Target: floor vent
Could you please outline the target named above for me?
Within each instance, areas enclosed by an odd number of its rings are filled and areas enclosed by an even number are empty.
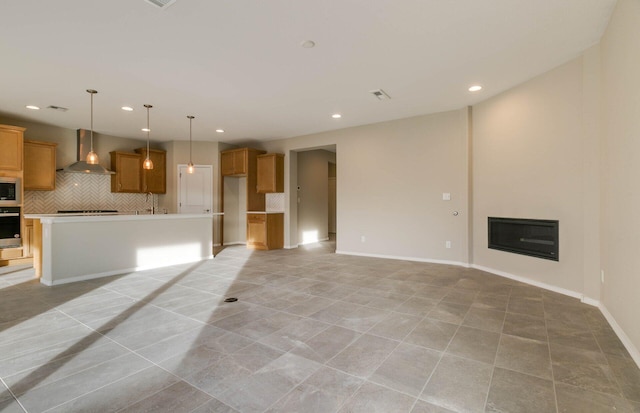
[[[145,1],[158,7],[163,9],[168,7],[174,3],[175,3],[176,0],[145,0]]]

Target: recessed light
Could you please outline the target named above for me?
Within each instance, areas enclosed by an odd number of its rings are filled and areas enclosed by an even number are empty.
[[[149,132],[152,131],[148,128],[142,128],[141,130],[144,132]]]
[[[131,111],[135,110],[131,107],[127,106],[125,106],[121,107],[122,110],[127,111]]]
[[[476,92],[482,90],[482,86],[478,85],[474,85],[468,88],[470,89],[467,89],[471,92]]]
[[[332,118],[337,119],[341,118],[342,116],[341,114],[337,113],[336,113],[332,115]]]
[[[27,105],[25,106],[27,109],[36,110],[40,110],[40,107],[33,105]]]
[[[312,48],[316,45],[314,41],[310,40],[306,40],[300,45],[304,48]]]
[[[224,133],[224,130],[222,129],[216,129],[216,132],[219,133]]]

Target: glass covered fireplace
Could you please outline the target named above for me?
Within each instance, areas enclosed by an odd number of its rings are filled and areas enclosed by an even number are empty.
[[[488,217],[488,244],[489,248],[520,254],[557,261],[559,261],[559,246],[558,231],[559,221],[555,220],[546,220],[492,217]]]

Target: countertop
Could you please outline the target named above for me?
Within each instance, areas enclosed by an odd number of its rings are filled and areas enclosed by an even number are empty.
[[[282,214],[285,212],[283,211],[247,211],[247,214]]]
[[[140,215],[115,213],[111,214],[81,213],[76,214],[24,214],[25,219],[39,219],[43,222],[54,222],[58,223],[67,222],[92,222],[115,221],[131,221],[154,220],[173,220],[199,218],[221,216],[225,213],[186,214],[144,214]]]

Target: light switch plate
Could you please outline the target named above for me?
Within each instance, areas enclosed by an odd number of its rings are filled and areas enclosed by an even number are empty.
[[[451,200],[451,194],[449,193],[443,193],[442,195],[442,199],[445,201],[447,201]]]

